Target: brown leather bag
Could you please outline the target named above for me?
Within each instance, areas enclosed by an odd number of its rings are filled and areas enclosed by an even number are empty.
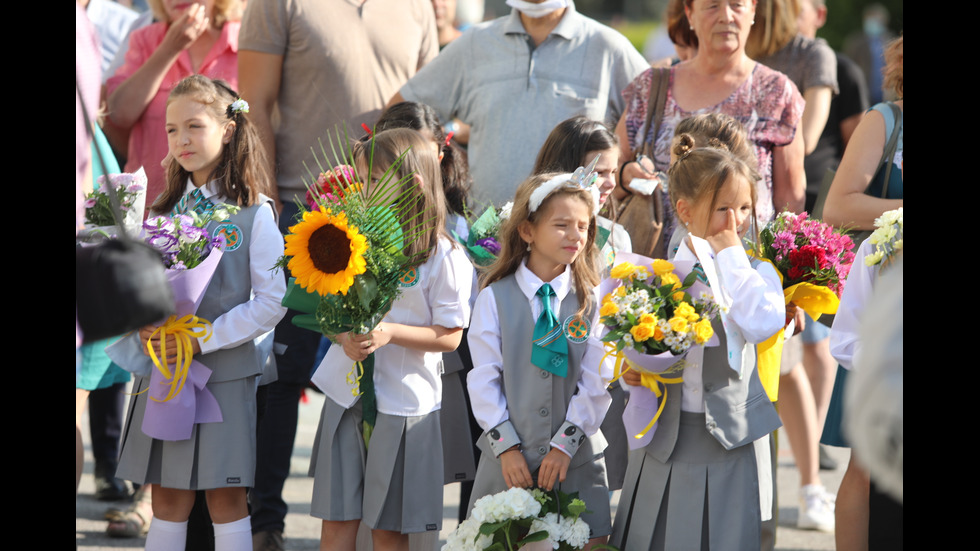
[[[652,195],[647,196],[633,192],[617,204],[617,222],[625,227],[630,236],[635,253],[654,258],[666,258],[666,244],[663,238],[665,216],[662,190],[658,188]],[[645,127],[652,141],[644,140],[642,144],[633,151],[632,159],[636,160],[641,153],[653,158],[653,143],[662,120],[669,83],[669,69],[652,68],[650,94],[647,105],[646,122]]]

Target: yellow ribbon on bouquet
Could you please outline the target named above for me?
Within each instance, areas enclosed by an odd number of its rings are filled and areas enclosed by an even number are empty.
[[[823,314],[836,314],[840,301],[836,294],[828,287],[816,285],[806,282],[801,282],[784,289],[784,301],[787,306],[791,301],[816,320]],[[777,401],[781,359],[784,339],[782,329],[757,346],[757,352],[758,372],[762,383],[771,401]],[[761,261],[766,262],[774,266],[769,259],[755,257]],[[782,285],[783,277],[777,268],[776,272]]]
[[[641,385],[654,393],[659,399],[658,410],[652,419],[640,433],[633,436],[637,439],[641,439],[655,425],[665,406],[667,385],[672,384],[678,384],[683,382],[682,375],[671,377],[666,376],[662,373],[652,373],[638,369],[625,355],[622,351],[616,351],[616,344],[607,342],[603,344],[607,350],[603,360],[610,355],[615,355],[614,378],[609,382],[615,382],[628,370],[633,369],[639,372],[641,377]],[[664,373],[673,373],[681,370],[672,368]],[[627,364],[624,370],[623,363]],[[677,362],[682,364],[684,360]]]
[[[146,344],[148,354],[156,367],[167,380],[170,387],[168,394],[162,401],[151,397],[154,401],[163,402],[169,401],[179,393],[184,385],[193,357],[191,338],[203,338],[205,342],[210,339],[212,332],[211,322],[190,314],[179,318],[175,315],[171,316],[152,333]],[[168,335],[174,335],[176,343],[176,360],[173,372],[169,367],[166,361],[160,358],[166,358],[165,344]],[[159,356],[151,344],[152,339],[159,335],[160,343]]]

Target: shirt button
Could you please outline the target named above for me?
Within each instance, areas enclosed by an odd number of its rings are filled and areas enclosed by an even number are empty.
[[[541,455],[545,455],[547,452],[547,448],[543,446],[542,446],[538,448],[538,453]]]
[[[546,371],[542,370],[541,369],[540,374],[541,378],[546,379],[549,377],[550,373]]]
[[[543,417],[547,416],[549,412],[550,411],[546,408],[541,408],[539,411],[539,415],[541,415]]]
[[[717,426],[715,422],[711,421],[707,423],[706,427],[710,432],[710,430],[714,430],[716,427]]]

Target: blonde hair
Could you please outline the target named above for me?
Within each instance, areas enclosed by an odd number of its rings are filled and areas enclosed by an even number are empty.
[[[755,22],[750,31],[745,47],[746,54],[753,59],[759,59],[775,54],[790,42],[798,33],[797,20],[800,10],[799,0],[758,0],[755,15]]]
[[[419,265],[425,262],[436,248],[439,237],[445,235],[446,206],[442,186],[442,176],[437,154],[431,150],[430,141],[417,131],[407,128],[395,128],[377,133],[367,142],[355,142],[353,149],[353,162],[358,168],[371,166],[375,169],[386,170],[394,165],[398,165],[391,177],[396,181],[402,181],[401,188],[393,196],[400,196],[404,193],[413,194],[412,206],[403,215],[401,222],[404,233],[417,237],[410,242],[404,244],[403,251],[413,265]],[[372,174],[357,174],[364,182],[372,180]]]
[[[898,99],[903,99],[904,49],[903,51],[904,34],[887,45],[884,53],[886,65],[883,69],[884,87],[894,90]]]
[[[684,199],[693,204],[702,203],[710,198],[710,207],[709,212],[714,210],[720,191],[729,180],[740,178],[749,184],[752,205],[751,220],[756,220],[757,189],[755,184],[759,179],[758,172],[736,155],[731,152],[720,142],[715,141],[711,147],[696,147],[694,136],[683,134],[675,139],[672,151],[678,159],[669,167],[669,192],[671,203],[676,212],[678,201]],[[758,243],[758,235],[752,237],[753,243]]]
[[[715,147],[718,143],[723,144],[725,148],[744,162],[751,168],[756,169],[758,161],[753,147],[742,124],[731,116],[720,113],[708,113],[691,116],[682,120],[675,129],[675,136],[672,142],[672,148],[679,142],[681,134],[689,134],[695,141],[694,147]]]
[[[214,0],[211,25],[214,29],[221,29],[227,21],[240,21],[244,10],[243,0]],[[169,18],[162,0],[148,0],[149,5],[155,19],[168,24],[172,22]]]
[[[591,192],[580,187],[570,181],[561,184],[546,198],[535,212],[530,212],[529,204],[532,193],[541,185],[561,174],[555,173],[535,174],[523,182],[517,189],[510,216],[503,224],[500,230],[498,240],[501,246],[500,254],[484,275],[481,282],[483,288],[516,272],[522,261],[528,256],[527,243],[520,237],[520,226],[524,223],[536,224],[541,213],[547,210],[549,204],[555,197],[568,196],[579,198],[588,207],[591,217],[585,247],[571,265],[572,278],[579,304],[578,316],[585,316],[594,307],[592,290],[600,283],[600,271],[597,251],[595,250],[596,218],[592,213],[593,203]]]

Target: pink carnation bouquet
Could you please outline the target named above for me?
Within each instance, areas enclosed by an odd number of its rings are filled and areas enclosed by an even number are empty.
[[[781,279],[786,305],[793,304],[802,309],[815,320],[823,314],[836,314],[844,283],[854,258],[854,245],[851,238],[827,224],[815,219],[809,219],[807,213],[796,214],[783,211],[760,232],[760,246],[757,255],[774,266]],[[781,331],[758,345],[758,369],[771,399],[778,399],[778,371],[782,350],[783,332]]]
[[[854,245],[850,237],[829,225],[815,219],[809,219],[807,213],[796,214],[785,212],[779,215],[760,232],[761,256],[771,262],[783,278],[783,288],[788,289],[802,283],[830,289],[839,298],[855,255],[853,251]],[[832,313],[836,311],[835,306],[832,311],[826,311],[821,313]]]

